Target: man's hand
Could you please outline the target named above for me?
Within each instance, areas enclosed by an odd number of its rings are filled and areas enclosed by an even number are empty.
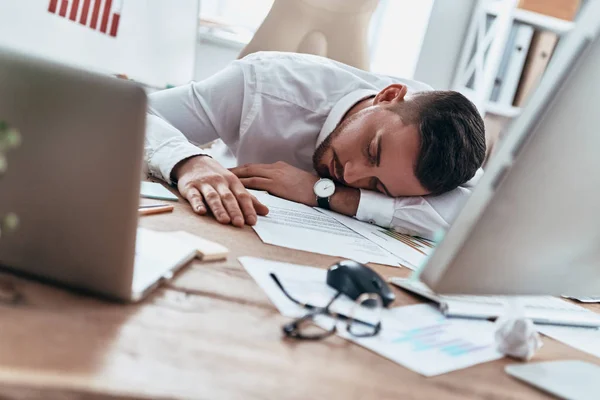
[[[266,191],[275,196],[312,206],[317,206],[316,197],[313,190],[313,187],[320,177],[294,167],[284,162],[277,162],[273,164],[250,164],[230,169],[240,180],[243,185],[248,188]]]
[[[273,164],[250,164],[230,169],[247,188],[267,191],[271,194],[282,198],[315,207],[317,203],[313,187],[320,177],[294,167],[284,162],[277,162]],[[336,193],[330,197],[330,207],[333,211],[350,216],[356,215],[360,199],[360,193],[359,189],[340,185],[336,185]]]
[[[194,211],[201,215],[206,214],[209,207],[217,220],[223,224],[231,223],[236,226],[241,227],[245,224],[254,225],[257,221],[257,215],[264,215],[268,214],[268,208],[260,202],[246,190],[244,186],[234,174],[223,167],[215,160],[206,156],[197,156],[185,160],[176,165],[172,173],[177,182],[178,190],[190,203]]]

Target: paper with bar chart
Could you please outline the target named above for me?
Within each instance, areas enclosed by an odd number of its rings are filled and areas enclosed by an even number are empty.
[[[9,48],[28,54],[104,74],[123,74],[136,81],[156,88],[184,84],[193,79],[194,73],[198,17],[198,0],[153,0],[149,1],[125,0],[0,0],[0,48]]]
[[[49,0],[48,8],[48,12],[70,20],[88,28],[113,37],[117,37],[123,6],[123,0]]]
[[[426,376],[433,376],[468,367],[481,363],[503,358],[503,355],[496,350],[494,337],[495,327],[492,322],[461,319],[447,319],[433,306],[425,304],[388,309],[382,318],[382,330],[379,336],[371,338],[356,338],[341,330],[340,335],[414,371]]]
[[[403,260],[402,265],[413,270],[419,268],[435,250],[435,243],[427,240],[399,233],[343,215],[331,211],[319,209],[322,213],[330,216],[357,233],[361,235]]]

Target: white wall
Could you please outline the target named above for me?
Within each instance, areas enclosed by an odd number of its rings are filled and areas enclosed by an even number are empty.
[[[434,0],[380,0],[381,2],[376,11],[371,22],[371,63],[370,68],[373,72],[405,78],[412,78],[414,75],[424,37],[427,30],[427,24]]]
[[[196,44],[196,58],[194,76],[195,81],[202,80],[212,75],[227,66],[231,61],[235,60],[242,49],[244,45],[240,43],[229,43],[215,39],[208,39],[204,38]]]
[[[173,6],[173,0],[125,1],[121,13],[120,26],[116,37],[109,36],[80,23],[83,7],[77,8],[76,21],[48,12],[49,0],[0,0],[0,45],[33,55],[100,72],[125,74],[139,82],[158,87],[185,83],[192,78],[197,26],[197,0],[177,0],[177,7]],[[67,10],[70,17],[72,7],[75,3],[71,0]],[[108,4],[98,0],[91,4]]]
[[[436,89],[451,89],[452,84],[472,14],[476,4],[476,0],[435,0],[431,13],[428,26],[415,70],[414,79],[422,81],[427,83]]]

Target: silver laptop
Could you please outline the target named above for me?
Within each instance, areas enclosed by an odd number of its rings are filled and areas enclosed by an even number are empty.
[[[0,266],[112,298],[127,301],[140,299],[164,277],[169,277],[175,269],[186,263],[189,259],[173,260],[163,253],[156,257],[141,253],[144,240],[153,242],[152,234],[147,232],[138,240],[136,257],[137,212],[142,166],[146,108],[146,96],[144,90],[135,84],[107,76],[98,75],[0,49],[0,120],[21,132],[22,145],[7,154],[8,169],[0,178],[0,217],[13,213],[19,217],[19,225],[16,231],[0,235]]]
[[[504,295],[600,295],[600,1],[589,1],[583,10],[575,28],[559,45],[540,85],[518,119],[513,123],[499,152],[491,162],[478,186],[439,246],[420,273],[420,279],[436,292],[445,294]]]

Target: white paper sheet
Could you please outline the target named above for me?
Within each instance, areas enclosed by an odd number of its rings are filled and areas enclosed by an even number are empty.
[[[570,346],[598,357],[600,357],[600,329],[556,326],[542,325],[538,325],[537,328],[540,333],[553,338]]]
[[[600,296],[585,296],[581,297],[567,296],[563,296],[563,297],[571,299],[578,301],[582,303],[600,303]]]
[[[425,376],[434,376],[486,362],[502,358],[502,354],[497,351],[494,338],[495,326],[490,321],[462,319],[449,319],[443,316],[435,307],[428,304],[414,305],[389,309],[387,315],[382,320],[383,328],[378,336],[370,338],[354,338],[345,331],[339,331],[341,336],[365,347],[391,360]]]
[[[384,310],[382,314],[382,330],[378,336],[371,338],[355,338],[348,334],[343,326],[338,326],[338,334],[345,339],[352,341],[412,370],[426,376],[434,376],[503,357],[495,350],[494,337],[494,323],[485,321],[447,319],[433,306],[424,304]],[[274,282],[269,273],[275,273],[285,288],[298,300],[312,304],[325,302],[335,294],[334,290],[326,285],[326,270],[248,257],[238,259],[283,315],[296,318],[306,314],[306,310],[289,300]],[[337,311],[352,307],[353,303],[348,297],[342,297],[335,302]]]
[[[146,198],[163,200],[178,201],[178,197],[165,188],[162,184],[154,182],[141,182],[140,192],[140,196]]]
[[[370,262],[394,266],[399,266],[399,260],[392,254],[348,228],[333,218],[323,214],[311,207],[272,196],[265,192],[251,191],[261,202],[269,207],[270,211],[266,217],[259,217],[254,229],[264,243],[321,254],[347,258],[363,263]]]
[[[371,224],[337,213],[331,211],[318,209],[320,212],[333,218],[347,227],[393,254],[401,259],[401,264],[406,267],[415,270],[425,263],[428,257],[434,250],[434,243],[426,240],[405,235]]]
[[[401,278],[390,278],[391,283],[405,290],[422,296],[437,303],[446,315],[450,317],[490,319],[502,316],[506,313],[509,300],[516,301],[523,310],[524,316],[531,319],[535,322],[554,322],[559,325],[584,326],[598,326],[600,322],[600,315],[582,307],[552,296],[479,296],[457,295],[438,295],[422,282],[417,280]]]

